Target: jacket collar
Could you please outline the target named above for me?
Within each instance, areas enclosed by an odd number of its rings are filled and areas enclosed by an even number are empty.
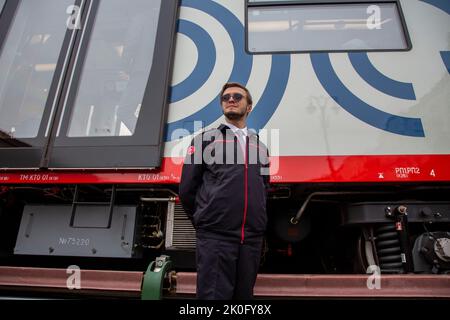
[[[217,129],[221,131],[224,135],[225,134],[227,129],[231,130],[231,128],[225,124],[220,124],[220,125]],[[247,131],[247,136],[252,137],[250,136],[254,136],[258,137],[258,135],[254,129],[250,128],[248,128]]]

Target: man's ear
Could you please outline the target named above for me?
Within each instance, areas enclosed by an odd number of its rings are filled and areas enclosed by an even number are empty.
[[[247,116],[252,110],[252,105],[248,105],[247,108]]]

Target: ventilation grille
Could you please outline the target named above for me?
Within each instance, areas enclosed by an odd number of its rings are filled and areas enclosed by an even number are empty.
[[[177,249],[188,250],[195,250],[196,242],[196,234],[191,222],[188,218],[181,205],[182,204],[174,204],[173,202],[169,202],[167,218],[166,229],[166,249],[170,249],[173,250]]]

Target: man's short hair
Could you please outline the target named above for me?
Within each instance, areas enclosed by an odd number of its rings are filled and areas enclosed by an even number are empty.
[[[249,91],[246,87],[239,83],[235,82],[229,82],[224,84],[220,93],[220,97],[219,98],[220,100],[225,90],[231,87],[237,87],[243,89],[246,93],[246,98],[247,102],[249,105],[253,105],[253,100],[251,95]]]

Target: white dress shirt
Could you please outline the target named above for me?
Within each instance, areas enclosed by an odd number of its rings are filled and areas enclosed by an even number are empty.
[[[238,140],[240,143],[242,149],[245,153],[245,150],[246,138],[248,134],[248,130],[247,127],[241,128],[239,128],[234,125],[230,123],[226,122],[226,124],[233,132],[238,138]]]

